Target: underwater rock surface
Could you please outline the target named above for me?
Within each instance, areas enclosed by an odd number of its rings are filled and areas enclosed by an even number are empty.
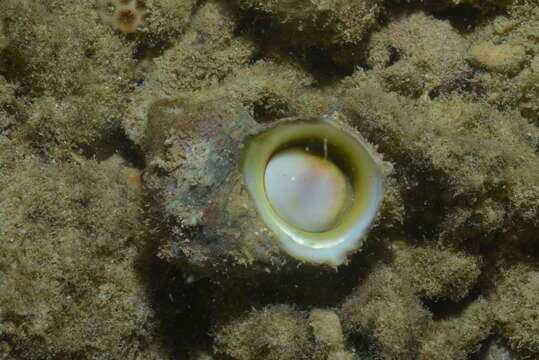
[[[0,0],[0,359],[19,360],[127,360],[400,359],[539,359],[539,8],[536,0],[298,0],[153,0],[135,1],[113,0]],[[241,171],[242,156],[251,138],[287,121],[325,118],[336,113],[349,133],[358,134],[380,162],[385,192],[366,235],[338,266],[307,262],[284,251],[281,240],[261,217]],[[335,149],[329,141],[326,160],[323,135],[317,139],[316,161],[331,160]],[[322,229],[337,225],[348,204],[337,201],[338,208]],[[346,184],[350,175],[336,162]]]

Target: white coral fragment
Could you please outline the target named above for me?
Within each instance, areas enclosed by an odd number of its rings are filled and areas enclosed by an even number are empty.
[[[144,1],[136,0],[97,0],[97,8],[100,16],[103,23],[110,26],[116,30],[127,34],[139,32],[146,22],[147,10]]]

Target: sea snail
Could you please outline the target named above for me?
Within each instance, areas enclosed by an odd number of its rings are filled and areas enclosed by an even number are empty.
[[[203,273],[221,272],[225,269],[240,269],[254,271],[275,270],[294,263],[290,257],[309,263],[337,266],[345,262],[347,254],[359,249],[376,215],[383,195],[384,163],[371,146],[336,113],[320,118],[289,118],[269,123],[257,123],[242,105],[226,98],[204,103],[194,103],[187,99],[158,100],[149,109],[142,148],[148,165],[144,173],[145,187],[153,193],[154,204],[169,227],[170,236],[163,240],[160,253],[164,258]]]
[[[277,236],[286,252],[297,259],[313,263],[325,263],[336,266],[344,262],[347,254],[359,248],[361,243],[376,215],[384,193],[381,161],[372,148],[357,132],[332,115],[320,118],[281,120],[251,139],[246,146],[241,164],[245,182],[254,200],[260,216],[265,223]]]

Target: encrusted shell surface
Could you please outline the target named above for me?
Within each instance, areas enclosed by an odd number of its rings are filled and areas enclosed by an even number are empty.
[[[147,168],[143,178],[146,186],[153,194],[154,206],[161,215],[169,230],[168,238],[162,241],[160,255],[170,261],[197,271],[207,272],[220,271],[232,264],[249,265],[248,269],[264,269],[270,266],[279,266],[287,260],[280,252],[278,242],[260,219],[253,202],[244,185],[239,166],[244,144],[249,135],[261,131],[263,127],[257,123],[242,106],[226,99],[200,104],[180,99],[168,99],[155,102],[149,111],[143,147],[146,156]]]

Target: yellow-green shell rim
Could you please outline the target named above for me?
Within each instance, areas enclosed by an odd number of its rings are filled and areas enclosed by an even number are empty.
[[[339,265],[344,261],[346,254],[358,248],[375,216],[383,195],[383,176],[378,162],[369,145],[358,135],[353,134],[355,130],[345,131],[333,124],[332,120],[320,119],[310,119],[308,120],[287,120],[279,122],[273,127],[251,138],[243,154],[241,165],[247,187],[256,204],[259,214],[264,222],[278,237],[286,251],[292,256],[309,262]],[[326,139],[330,152],[336,152],[338,156],[339,166],[349,178],[353,190],[354,198],[349,210],[334,228],[324,232],[308,232],[292,226],[277,214],[270,204],[265,192],[264,179],[265,170],[268,162],[275,153],[291,145],[307,141],[322,144]]]

